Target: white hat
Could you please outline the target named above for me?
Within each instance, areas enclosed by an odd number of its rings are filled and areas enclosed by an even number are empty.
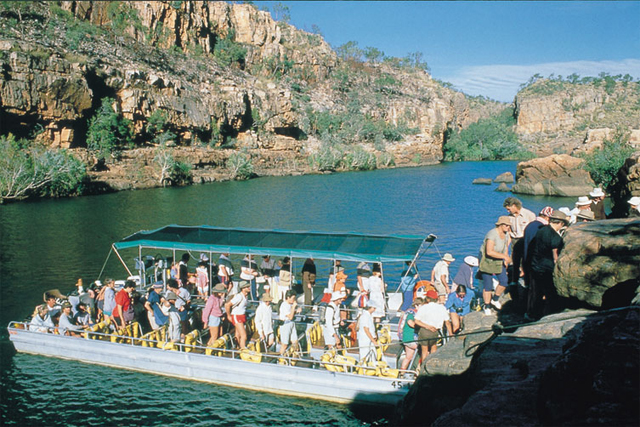
[[[456,260],[455,259],[450,253],[445,253],[445,254],[442,259],[443,260],[448,262],[452,262]]]
[[[591,203],[587,196],[580,196],[575,204],[577,206],[581,206],[590,205]]]
[[[635,206],[640,205],[640,197],[636,196],[635,196],[628,200],[628,203]]]
[[[477,267],[479,264],[478,258],[477,258],[473,256],[468,256],[464,258],[464,262],[469,265],[473,267]]]
[[[337,300],[346,296],[346,295],[344,292],[340,291],[336,291],[332,293],[331,299],[332,301]]]
[[[200,256],[200,261],[206,262],[209,261],[209,257],[204,253],[201,253]]]
[[[595,187],[589,194],[589,196],[594,197],[605,197],[605,193],[603,191],[600,187]]]
[[[567,207],[562,207],[558,209],[560,211],[564,213],[569,216],[571,215],[571,210]]]

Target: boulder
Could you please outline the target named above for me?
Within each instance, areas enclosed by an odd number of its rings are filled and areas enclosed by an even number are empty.
[[[630,309],[595,318],[584,326],[579,336],[567,343],[562,356],[542,374],[538,394],[538,414],[542,425],[639,425],[638,401],[640,370],[640,317],[637,309]]]
[[[584,160],[563,154],[534,159],[517,164],[516,183],[512,188],[512,193],[538,195],[573,197],[586,195],[596,186],[588,172],[582,168]]]
[[[628,158],[617,174],[617,178],[614,186],[611,190],[612,212],[611,216],[615,218],[625,218],[628,214],[630,206],[627,201],[634,196],[640,196],[640,151],[637,151]]]
[[[560,296],[575,298],[588,304],[593,307],[608,307],[628,305],[636,294],[640,275],[640,219],[630,219],[602,220],[571,226],[564,236],[564,246],[557,261],[554,273],[555,286]]]
[[[493,181],[495,183],[502,183],[511,184],[515,182],[513,174],[510,172],[506,172],[497,176]]]
[[[507,185],[507,184],[503,182],[493,191],[504,192],[510,192],[511,190]]]
[[[491,185],[493,182],[491,178],[477,178],[473,180],[472,184],[487,185]]]

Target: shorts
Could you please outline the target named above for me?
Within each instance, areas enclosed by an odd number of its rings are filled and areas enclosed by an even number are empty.
[[[481,277],[484,291],[490,292],[494,290],[493,281],[494,276],[497,279],[500,286],[507,287],[508,285],[508,278],[507,274],[506,269],[503,264],[501,273],[497,274],[492,274],[488,273],[480,272]]]
[[[336,345],[336,340],[334,334],[335,329],[330,329],[324,326],[323,331],[323,335],[325,343],[325,345],[333,346]]]
[[[246,317],[243,313],[243,315],[232,315],[230,316],[230,320],[233,325],[242,324],[246,323]]]
[[[197,286],[197,289],[199,293],[207,295],[209,288],[208,286]]]
[[[406,343],[403,343],[403,344],[406,348],[415,350],[417,348],[418,344],[415,342],[410,342]]]
[[[433,285],[439,296],[448,295],[448,287],[438,282],[434,282]]]
[[[418,335],[419,340],[421,345],[431,347],[436,345],[439,337],[438,332],[433,332],[429,330],[424,328],[420,328]]]
[[[281,342],[282,344],[287,345],[298,340],[297,332],[295,326],[295,322],[290,322],[282,325],[279,330]]]
[[[220,326],[221,322],[221,318],[216,316],[210,315],[208,318],[208,326],[211,327],[215,327]]]

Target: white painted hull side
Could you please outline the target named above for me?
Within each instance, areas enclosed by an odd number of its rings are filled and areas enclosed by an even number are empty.
[[[241,360],[200,354],[174,351],[103,341],[34,332],[22,329],[9,328],[10,338],[18,352],[69,359],[111,367],[131,370],[254,390],[343,403],[353,402],[380,405],[395,405],[405,396],[411,386],[411,382],[393,379],[333,372],[322,369],[315,369],[281,365],[270,363],[254,363]]]

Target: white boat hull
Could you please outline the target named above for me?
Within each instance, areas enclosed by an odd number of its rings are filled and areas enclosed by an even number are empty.
[[[111,367],[205,382],[266,392],[345,403],[362,403],[380,405],[395,405],[405,396],[413,381],[360,375],[269,363],[254,363],[238,359],[167,350],[156,348],[35,332],[9,327],[10,339],[18,352],[68,359]]]

